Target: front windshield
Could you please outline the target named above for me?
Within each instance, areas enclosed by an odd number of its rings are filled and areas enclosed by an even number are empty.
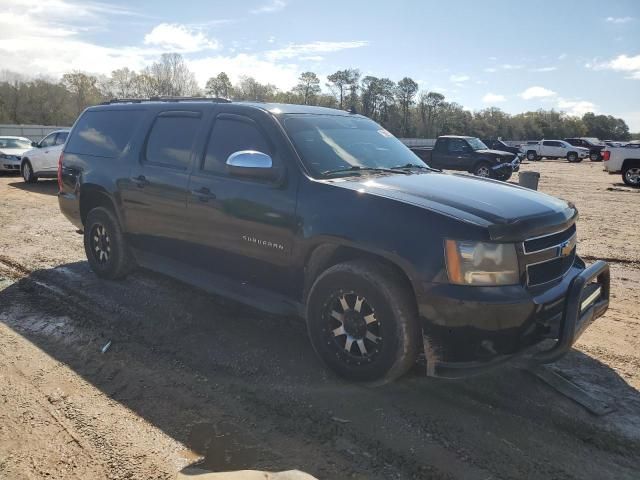
[[[4,138],[6,139],[0,139],[0,148],[15,149],[27,149],[31,147],[30,141],[21,139]]]
[[[389,132],[374,122],[366,118],[331,115],[289,115],[284,122],[284,126],[301,158],[314,177],[320,177],[326,172],[338,170],[400,167],[412,165],[418,167],[425,168],[426,166],[417,156]]]
[[[467,140],[469,144],[474,151],[479,150],[485,150],[489,148],[479,139],[477,138],[468,138]]]

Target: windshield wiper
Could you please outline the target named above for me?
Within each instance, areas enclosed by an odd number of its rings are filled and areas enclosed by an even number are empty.
[[[357,173],[365,171],[395,173],[410,174],[405,171],[392,168],[372,167],[365,167],[356,165],[351,167],[329,170],[322,172],[322,176],[325,176],[342,173]]]
[[[434,171],[440,171],[426,165],[422,165],[410,163],[406,163],[408,164],[390,167],[388,168],[396,170],[401,169],[408,169],[412,168],[423,169]]]

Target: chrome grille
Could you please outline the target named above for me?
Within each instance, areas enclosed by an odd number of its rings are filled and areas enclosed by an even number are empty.
[[[524,263],[526,271],[526,281],[528,286],[534,286],[548,283],[561,278],[567,273],[575,261],[577,237],[575,223],[566,230],[526,240],[523,243]]]

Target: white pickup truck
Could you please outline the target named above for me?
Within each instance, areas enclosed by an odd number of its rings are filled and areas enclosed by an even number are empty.
[[[635,187],[640,187],[640,144],[629,144],[625,146],[616,147],[607,146],[602,152],[603,161],[605,171],[611,174],[622,174],[622,178],[625,184]]]
[[[582,147],[574,146],[563,140],[542,140],[536,143],[528,143],[522,147],[525,151],[526,156],[529,161],[534,161],[544,157],[549,158],[566,158],[569,162],[574,163],[580,162],[585,158],[589,157],[589,149]]]

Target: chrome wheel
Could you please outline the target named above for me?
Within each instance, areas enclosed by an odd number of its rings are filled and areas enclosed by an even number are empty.
[[[349,364],[360,364],[364,362],[371,362],[381,351],[383,340],[381,335],[380,322],[373,307],[368,302],[365,297],[351,293],[341,293],[328,303],[325,316],[329,326],[328,332],[329,336],[329,343],[340,357]]]
[[[627,184],[639,186],[640,184],[640,167],[633,167],[628,169],[627,169],[624,174],[625,179],[627,183]]]
[[[478,167],[475,172],[475,175],[481,177],[490,177],[490,168],[487,166],[482,166]]]
[[[91,251],[96,261],[101,264],[106,264],[109,260],[111,253],[111,243],[110,238],[104,226],[100,224],[94,224],[94,225],[91,231]]]

